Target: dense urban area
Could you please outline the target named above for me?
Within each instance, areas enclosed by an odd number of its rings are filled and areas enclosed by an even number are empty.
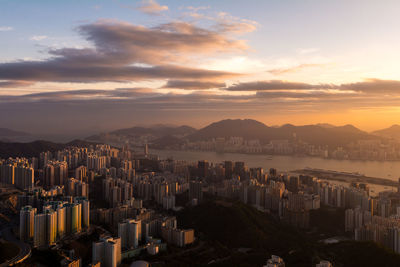
[[[269,170],[247,167],[245,162],[228,161],[217,163],[202,160],[195,162],[160,158],[156,155],[150,154],[147,145],[134,150],[127,145],[120,149],[107,145],[82,142],[77,146],[69,146],[61,150],[43,151],[35,157],[21,157],[2,159],[0,163],[1,199],[0,214],[1,230],[1,260],[7,265],[31,266],[37,264],[52,266],[211,266],[348,266],[352,263],[370,267],[382,260],[386,262],[400,264],[400,192],[391,190],[380,192],[372,197],[368,184],[352,182],[345,186],[308,175],[279,172],[271,166]],[[352,254],[371,252],[359,258]]]

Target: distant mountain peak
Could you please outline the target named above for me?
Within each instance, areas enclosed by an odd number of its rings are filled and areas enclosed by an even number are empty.
[[[329,128],[327,129],[331,128],[335,128],[337,126],[327,123],[320,123],[316,124],[316,125],[323,128]]]
[[[281,128],[286,127],[295,127],[295,125],[288,123],[283,125],[282,124]]]
[[[305,125],[298,126],[290,124],[285,124],[281,126],[272,127],[253,119],[224,119],[212,123],[198,130],[188,126],[182,126],[170,127],[163,125],[155,125],[159,128],[139,127],[139,126],[117,130],[107,134],[114,135],[124,136],[128,138],[145,136],[150,140],[150,144],[161,147],[165,146],[170,147],[181,144],[185,142],[210,141],[220,138],[224,138],[228,140],[232,137],[242,137],[245,141],[255,140],[259,140],[261,144],[267,144],[274,140],[293,140],[295,132],[297,139],[310,144],[318,146],[326,146],[333,147],[344,146],[359,140],[364,140],[381,138],[363,131],[350,124],[340,126],[336,126],[325,123],[321,124]],[[89,137],[87,140],[100,141],[108,140],[109,136],[100,136]]]
[[[372,134],[383,137],[388,138],[399,140],[400,140],[400,125],[396,124],[395,124],[391,126],[390,127],[372,132]]]

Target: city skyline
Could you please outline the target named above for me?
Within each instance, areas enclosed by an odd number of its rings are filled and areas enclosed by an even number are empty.
[[[199,128],[217,120],[231,118],[249,118],[258,120],[268,125],[331,123],[337,125],[351,124],[368,131],[384,128],[397,123],[400,81],[396,72],[400,55],[396,48],[400,38],[394,32],[400,21],[397,15],[400,4],[394,1],[387,1],[383,4],[373,1],[337,1],[333,2],[295,1],[290,3],[267,1],[263,2],[191,1],[115,1],[53,2],[47,1],[19,3],[1,0],[0,35],[2,39],[0,57],[0,109],[3,114],[0,123],[7,128],[32,132],[58,134],[72,131],[82,134],[106,131],[151,122],[158,123],[186,124]],[[67,16],[60,16],[61,9]]]
[[[9,200],[3,200],[0,211],[6,219],[0,221],[2,234],[1,246],[21,247],[10,255],[2,256],[0,260],[10,265],[21,263],[53,266],[58,262],[63,266],[128,266],[139,262],[148,266],[187,266],[193,263],[202,266],[224,263],[237,266],[305,266],[330,267],[338,265],[363,266],[376,266],[384,260],[391,266],[397,266],[400,260],[399,223],[400,209],[399,205],[400,195],[399,180],[375,178],[353,173],[308,168],[288,171],[276,168],[270,162],[269,167],[262,167],[254,159],[241,156],[237,159],[199,160],[193,161],[187,157],[181,160],[150,153],[146,145],[142,147],[143,151],[131,150],[127,144],[121,149],[104,144],[80,143],[79,147],[70,144],[61,150],[39,152],[33,157],[23,157],[0,159],[0,183],[2,196],[15,197],[14,207],[3,205]],[[249,248],[239,259],[234,258],[240,248]],[[224,258],[216,251],[218,247],[224,251]],[[366,254],[362,257],[353,257],[359,252]],[[193,257],[202,251],[202,257]],[[303,256],[309,254],[316,255],[312,257]]]
[[[319,0],[267,1],[253,0],[83,0],[58,1],[0,0],[0,266],[127,267],[239,266],[275,267],[400,266],[400,78],[397,70],[400,66],[399,1],[353,0],[323,1]]]

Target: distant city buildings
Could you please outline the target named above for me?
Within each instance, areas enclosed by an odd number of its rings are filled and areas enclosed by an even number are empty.
[[[31,167],[32,165],[27,159],[23,158],[19,158],[13,159],[11,158],[7,160],[0,160],[0,183],[8,184],[13,185],[20,189],[32,189],[34,185],[34,169]]]
[[[266,143],[261,143],[259,139],[247,140],[242,137],[232,137],[226,138],[214,138],[207,140],[188,142],[181,146],[180,149],[185,150],[214,151],[220,152],[235,153],[261,154],[280,155],[304,155],[324,158],[345,159],[370,160],[400,160],[400,143],[395,141],[383,142],[379,139],[365,140],[359,140],[344,146],[340,146],[334,147],[326,145],[322,145],[316,146],[303,141],[298,138],[286,139],[281,139],[271,140]]]

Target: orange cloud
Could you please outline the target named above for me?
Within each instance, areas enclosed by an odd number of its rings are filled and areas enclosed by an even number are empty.
[[[152,15],[157,15],[164,11],[166,11],[168,10],[168,6],[163,5],[163,6],[158,3],[154,0],[143,0],[140,5],[137,9],[147,14]]]
[[[274,75],[281,75],[283,74],[297,72],[302,70],[306,68],[321,67],[323,67],[327,65],[325,64],[301,64],[299,65],[287,68],[280,68],[268,70],[268,72]]]

